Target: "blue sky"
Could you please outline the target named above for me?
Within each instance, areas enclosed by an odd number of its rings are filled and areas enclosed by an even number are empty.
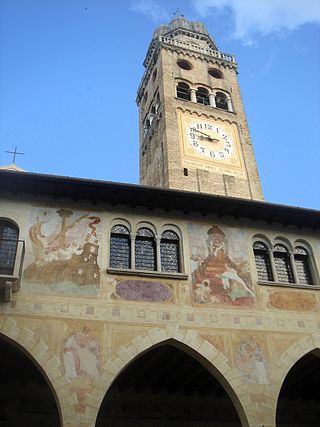
[[[319,159],[320,155],[320,0],[314,0],[170,0],[125,0],[121,1],[91,0],[0,0],[0,34],[1,38],[0,67],[0,165],[10,164],[12,159],[5,151],[16,147],[27,154],[18,157],[16,163],[27,171],[135,183],[139,182],[138,159],[138,119],[135,101],[136,93],[143,71],[142,63],[154,29],[159,25],[170,21],[178,7],[188,19],[203,21],[221,51],[235,54],[239,64],[239,79],[266,201],[320,209]]]

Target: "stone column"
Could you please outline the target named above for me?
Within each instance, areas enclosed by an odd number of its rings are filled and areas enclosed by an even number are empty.
[[[276,283],[278,279],[277,278],[276,268],[273,254],[274,252],[274,250],[273,249],[269,249],[268,251],[271,267],[271,269],[274,283],[275,281]]]
[[[233,112],[233,107],[232,103],[231,98],[229,95],[227,98],[227,103],[228,111]]]
[[[157,271],[161,271],[161,257],[160,248],[161,236],[156,236],[156,269]]]
[[[212,107],[216,108],[215,98],[216,94],[213,92],[214,93],[210,93],[209,96],[209,105]]]
[[[294,251],[290,251],[290,259],[294,283],[299,284],[299,281],[297,272],[295,262],[294,255]]]
[[[131,244],[131,261],[130,259],[131,265],[131,269],[135,269],[135,245],[136,233],[132,233],[130,234]]]
[[[191,88],[190,91],[190,93],[191,101],[196,103],[197,102],[196,95],[196,89]]]

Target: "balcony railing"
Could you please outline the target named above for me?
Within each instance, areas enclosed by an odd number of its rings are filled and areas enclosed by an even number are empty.
[[[22,274],[23,263],[25,254],[25,241],[19,240],[2,239],[1,243],[5,240],[6,244],[12,244],[15,249],[15,255],[13,258],[13,263],[9,262],[7,267],[2,261],[5,261],[5,257],[2,257],[0,265],[0,302],[8,302],[11,300],[12,292],[16,292],[20,289],[20,285]]]

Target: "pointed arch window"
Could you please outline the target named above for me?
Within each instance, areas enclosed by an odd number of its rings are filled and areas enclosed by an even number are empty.
[[[206,88],[202,87],[198,87],[196,93],[196,97],[197,103],[200,103],[204,105],[209,105],[209,92]]]
[[[180,272],[180,260],[179,237],[174,231],[168,230],[162,233],[160,243],[161,268],[162,271],[171,272]]]
[[[156,259],[156,247],[155,236],[153,232],[148,228],[143,227],[138,229],[135,241],[135,268],[138,270],[146,270],[155,271],[157,270]]]
[[[131,246],[130,233],[127,227],[123,225],[116,225],[111,229],[110,244],[110,268],[124,268],[128,269],[131,268]]]
[[[178,98],[190,101],[191,100],[190,93],[190,86],[187,84],[183,82],[179,82],[177,86],[177,98]]]
[[[278,244],[274,246],[274,254],[273,252],[274,259],[277,278],[277,281],[283,283],[294,283],[294,279],[293,275],[291,262],[289,253],[287,249],[284,245]]]
[[[273,277],[271,265],[269,252],[266,244],[260,241],[256,241],[253,245],[253,249],[256,268],[257,274],[259,280],[268,281],[273,281]]]
[[[215,101],[216,107],[221,109],[228,110],[228,106],[227,97],[223,92],[217,92],[215,97]]]
[[[300,284],[309,285],[313,284],[312,283],[312,278],[310,262],[310,257],[308,252],[304,247],[300,246],[296,246],[294,250],[294,262],[298,280]]]
[[[19,234],[19,230],[17,226],[8,220],[0,220],[0,274],[7,275],[13,275],[15,264]]]

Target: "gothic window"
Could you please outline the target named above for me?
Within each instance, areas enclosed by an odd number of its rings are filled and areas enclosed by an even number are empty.
[[[174,231],[168,230],[163,232],[161,238],[160,245],[161,267],[161,271],[172,272],[180,272],[179,247],[179,237]]]
[[[130,234],[128,228],[122,225],[116,225],[111,229],[110,250],[110,268],[121,268],[130,269],[131,265],[131,247]]]
[[[179,82],[177,86],[177,98],[178,98],[190,101],[190,89],[189,85],[183,82]]]
[[[268,281],[273,281],[273,277],[272,272],[268,248],[266,244],[260,241],[256,241],[253,245],[253,249],[256,268],[257,274],[259,280]]]
[[[215,101],[216,107],[221,109],[228,110],[227,97],[224,93],[220,92],[217,92],[215,97]]]
[[[17,248],[18,241],[19,231],[18,227],[8,220],[0,220],[0,274],[7,275],[13,275],[14,270]]]
[[[297,277],[300,284],[311,285],[312,283],[312,277],[310,265],[310,258],[308,253],[306,249],[300,246],[296,246],[294,250],[294,261],[297,274]]]
[[[138,229],[135,241],[135,268],[138,270],[149,270],[154,271],[157,269],[156,262],[156,250],[155,237],[153,232],[147,228],[143,227]]]
[[[209,105],[209,93],[207,89],[203,87],[198,87],[196,93],[196,97],[197,103],[200,103],[204,105]]]
[[[292,283],[294,282],[291,263],[290,259],[290,255],[287,249],[284,245],[277,244],[274,248],[274,254],[273,252],[274,259],[277,278],[277,281],[283,283]]]

